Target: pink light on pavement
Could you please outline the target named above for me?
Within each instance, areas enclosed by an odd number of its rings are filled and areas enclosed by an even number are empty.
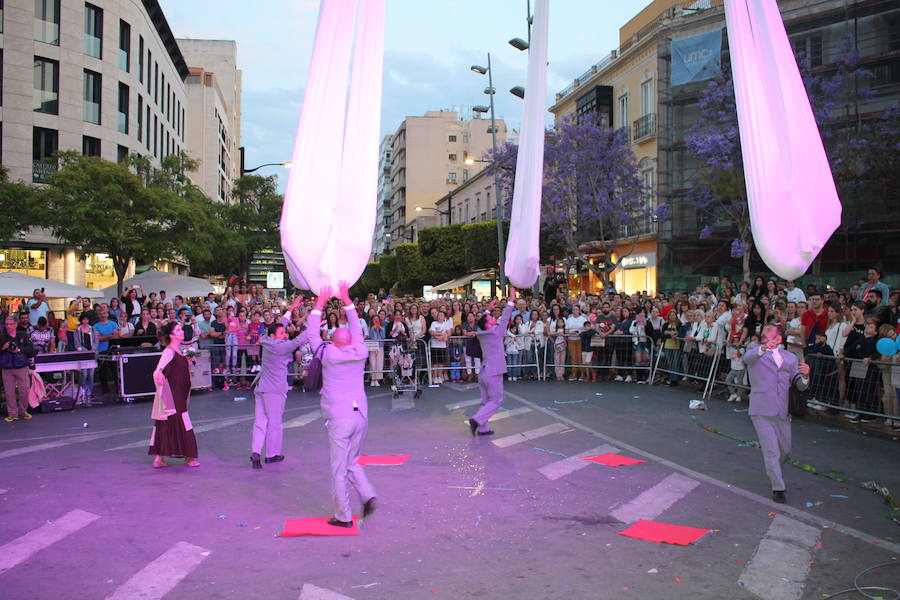
[[[841,221],[841,206],[816,122],[775,0],[726,0],[725,9],[751,225],[755,246],[768,267],[783,279],[795,279],[804,274]]]

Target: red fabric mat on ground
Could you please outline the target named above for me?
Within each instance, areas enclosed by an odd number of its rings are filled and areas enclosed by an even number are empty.
[[[602,455],[579,457],[583,460],[590,461],[607,466],[613,467],[622,466],[627,466],[636,464],[645,463],[646,461],[623,456],[613,453],[607,453]]]
[[[645,520],[640,520],[624,530],[616,533],[621,535],[649,541],[667,543],[686,546],[698,540],[707,534],[712,530],[681,526]]]
[[[364,466],[370,465],[393,466],[401,465],[405,464],[411,455],[399,455],[375,456],[361,455],[357,460],[357,464]]]
[[[354,515],[353,519],[354,527],[347,528],[330,525],[327,522],[330,517],[291,519],[286,520],[282,531],[279,535],[282,537],[303,536],[307,535],[314,536],[344,536],[359,535],[358,523],[359,517]]]

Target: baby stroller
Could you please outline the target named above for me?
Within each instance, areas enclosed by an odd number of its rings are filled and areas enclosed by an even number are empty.
[[[415,354],[414,349],[410,349],[405,343],[401,342],[394,345],[389,352],[389,359],[394,382],[392,386],[393,394],[393,398],[397,398],[405,392],[413,392],[416,399],[420,398],[422,391],[418,384],[417,372],[415,368]]]

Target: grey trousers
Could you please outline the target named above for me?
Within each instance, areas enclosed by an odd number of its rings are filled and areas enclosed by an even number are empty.
[[[489,420],[496,412],[502,404],[504,394],[503,383],[503,375],[486,375],[482,372],[479,376],[479,386],[481,394],[481,407],[473,418],[479,425],[479,431],[485,432],[491,430],[488,424]]]
[[[255,418],[252,437],[252,452],[262,455],[264,446],[266,450],[265,456],[269,458],[282,454],[283,432],[283,415],[286,399],[286,393],[268,392],[255,392]]]
[[[766,472],[770,480],[773,491],[782,491],[786,489],[782,473],[782,464],[791,451],[791,426],[789,418],[758,416],[751,416],[751,420],[756,431],[762,450]]]
[[[28,367],[23,367],[19,368],[2,369],[2,378],[7,408],[10,417],[17,417],[21,414],[27,411],[29,404],[29,395],[31,380],[30,371]]]
[[[376,492],[366,477],[363,467],[357,464],[367,432],[368,421],[360,412],[355,412],[352,418],[331,418],[326,423],[329,439],[333,499],[335,507],[334,517],[341,521],[348,522],[352,520],[352,512],[350,498],[350,487],[355,488],[363,503],[376,496]]]

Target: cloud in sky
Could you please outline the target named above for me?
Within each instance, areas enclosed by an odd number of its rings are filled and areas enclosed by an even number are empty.
[[[382,104],[382,132],[394,131],[406,115],[420,115],[429,110],[470,108],[473,104],[487,104],[487,78],[469,71],[470,64],[485,64],[487,51],[492,53],[498,117],[504,117],[511,128],[518,128],[522,102],[506,91],[525,82],[528,53],[519,52],[505,42],[514,37],[526,38],[525,3],[519,0],[447,0],[440,2],[417,0],[388,0],[385,39],[385,68]],[[236,39],[239,65],[244,74],[242,140],[248,166],[289,159],[292,151],[318,14],[319,0],[267,0],[250,10],[245,0],[160,0],[175,36],[205,39]],[[618,45],[618,28],[649,2],[555,0],[551,1],[548,88],[548,107],[555,94]]]

